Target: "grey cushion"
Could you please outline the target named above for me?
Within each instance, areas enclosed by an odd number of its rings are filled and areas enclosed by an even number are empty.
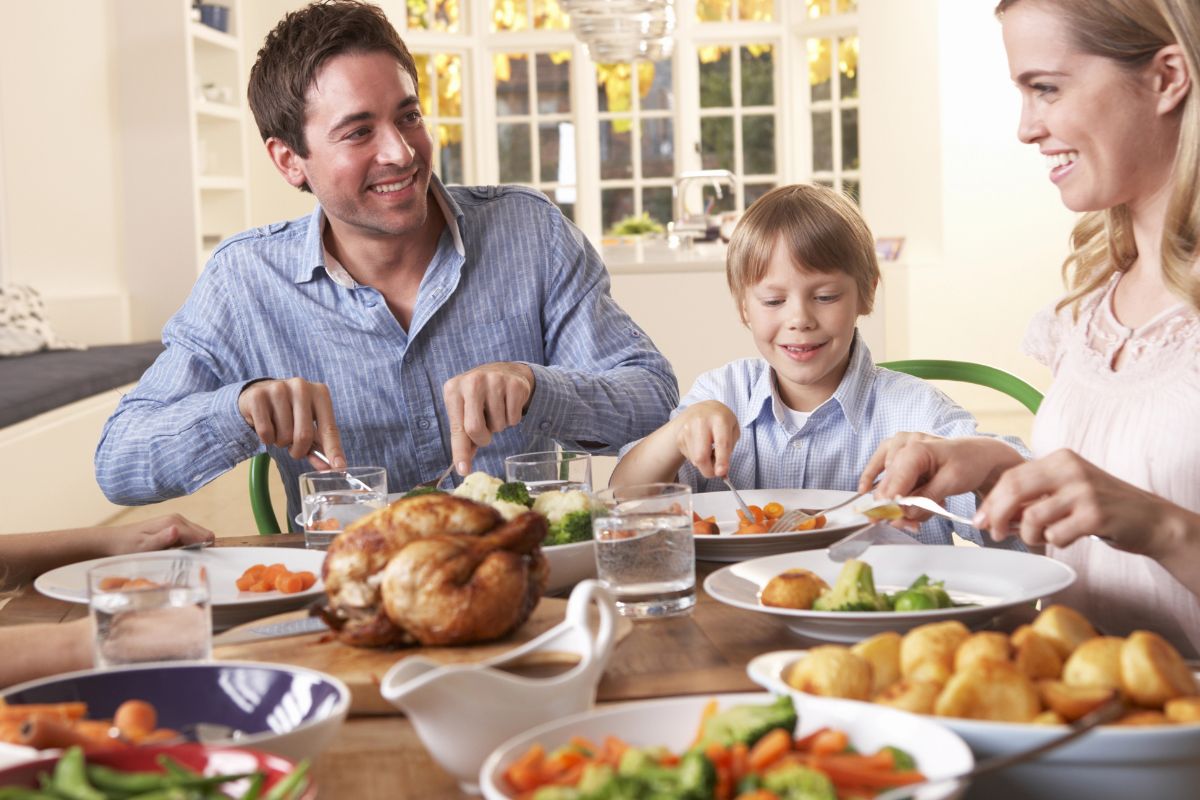
[[[0,358],[0,427],[10,425],[73,402],[138,380],[163,349],[159,341],[124,345],[97,346],[81,351],[45,351],[19,356]]]

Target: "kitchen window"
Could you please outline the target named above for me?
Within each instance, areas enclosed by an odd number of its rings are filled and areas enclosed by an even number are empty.
[[[679,172],[702,169],[729,169],[737,178],[737,190],[720,194],[706,185],[692,201],[691,210],[741,211],[775,185],[809,180],[839,189],[858,199],[860,192],[857,0],[677,0],[673,56],[667,60],[618,64],[595,64],[569,28],[569,20],[556,0],[407,0],[404,38],[421,62],[423,106],[439,150],[435,167],[447,183],[519,183],[540,189],[595,241],[624,216],[646,213],[662,224],[673,218],[672,187]]]

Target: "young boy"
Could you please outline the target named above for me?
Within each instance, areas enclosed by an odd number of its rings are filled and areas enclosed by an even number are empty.
[[[727,254],[727,280],[743,321],[748,327],[763,358],[738,360],[701,376],[665,425],[625,450],[611,480],[611,486],[678,480],[701,492],[726,490],[721,478],[726,477],[738,488],[812,488],[855,491],[864,467],[880,443],[901,431],[922,432],[945,437],[977,435],[975,418],[937,389],[919,379],[875,366],[866,344],[856,330],[857,318],[870,312],[880,275],[872,236],[856,207],[840,193],[820,186],[799,184],[775,189],[754,203],[736,227]],[[923,525],[916,538],[925,543],[950,543],[951,523],[935,518]],[[969,518],[975,513],[973,496],[952,497],[950,508]],[[959,535],[977,542],[985,540],[973,527],[957,526]],[[1007,442],[1024,453],[1018,440]]]

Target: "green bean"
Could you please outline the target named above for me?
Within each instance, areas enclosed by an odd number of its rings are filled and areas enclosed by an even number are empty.
[[[176,760],[170,756],[164,753],[159,753],[156,758],[157,763],[170,775],[181,778],[190,778],[195,777],[199,774]]]
[[[259,772],[251,780],[250,785],[239,800],[260,800],[266,776],[265,773]]]
[[[289,800],[298,797],[306,783],[305,778],[310,765],[308,759],[304,759],[297,765],[295,769],[274,786],[267,794],[264,800]]]
[[[173,786],[173,780],[170,776],[159,773],[139,772],[124,772],[100,765],[88,765],[87,775],[93,785],[99,789],[112,793],[120,793],[124,795],[144,793]]]
[[[60,758],[55,767],[51,783],[52,791],[70,800],[107,800],[104,794],[90,785],[86,775],[84,754],[80,747],[75,746],[68,749]]]
[[[0,789],[0,800],[57,800],[56,796],[34,789],[19,787],[6,787]]]

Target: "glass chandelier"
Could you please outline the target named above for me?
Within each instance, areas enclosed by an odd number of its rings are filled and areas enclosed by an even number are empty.
[[[586,46],[592,60],[598,63],[610,63],[640,60],[660,60],[670,57],[673,44],[672,36],[675,25],[674,0],[559,0],[560,7],[570,15],[572,30]]]

